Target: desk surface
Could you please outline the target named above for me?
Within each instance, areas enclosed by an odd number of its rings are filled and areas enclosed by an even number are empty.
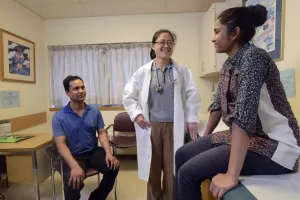
[[[52,143],[52,134],[36,134],[38,135],[34,135],[34,137],[24,140],[20,141],[16,143],[0,143],[0,152],[16,152],[29,151],[33,151],[43,147],[47,145]]]

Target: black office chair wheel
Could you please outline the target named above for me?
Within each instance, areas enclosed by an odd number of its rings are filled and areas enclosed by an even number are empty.
[[[5,196],[1,194],[0,195],[0,200],[5,200]]]

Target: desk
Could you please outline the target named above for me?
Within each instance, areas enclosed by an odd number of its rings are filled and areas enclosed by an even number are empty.
[[[52,134],[38,134],[31,138],[15,143],[0,143],[0,155],[6,155],[7,166],[7,170],[8,178],[10,182],[18,182],[32,180],[33,178],[36,189],[36,199],[40,200],[39,183],[43,182],[46,178],[50,176],[51,171],[49,157],[45,157],[46,153],[44,149],[48,146],[52,144]],[[42,172],[37,165],[46,167],[49,163],[49,175],[44,173],[44,169]],[[39,158],[47,162],[38,162]],[[39,175],[45,176],[43,177]]]

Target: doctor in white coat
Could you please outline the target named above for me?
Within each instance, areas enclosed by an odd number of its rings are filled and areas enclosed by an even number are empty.
[[[176,64],[171,58],[176,40],[175,34],[168,30],[163,29],[156,32],[153,37],[152,42],[152,49],[150,54],[152,61],[141,67],[134,73],[124,89],[123,104],[131,119],[135,124],[137,142],[138,174],[139,178],[148,182],[147,187],[147,200],[174,200],[174,158],[175,152],[184,144],[184,134],[187,130],[193,139],[197,139],[200,108],[200,99],[199,94],[193,79],[191,71],[187,68]],[[161,173],[163,170],[163,186],[161,186]]]

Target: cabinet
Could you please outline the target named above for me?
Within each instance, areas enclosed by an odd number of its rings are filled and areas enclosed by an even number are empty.
[[[214,31],[215,21],[216,21],[218,16],[225,10],[232,7],[236,7],[241,6],[241,2],[230,2],[226,3],[213,3],[212,5],[203,16],[202,21],[202,27],[199,31],[201,36],[199,39],[201,40],[199,49],[203,50],[202,51],[202,60],[199,64],[199,75],[200,77],[209,76],[214,76],[218,75],[218,74],[221,69],[223,64],[228,57],[227,54],[223,53],[220,54],[215,52],[215,48],[212,39],[214,35]]]

